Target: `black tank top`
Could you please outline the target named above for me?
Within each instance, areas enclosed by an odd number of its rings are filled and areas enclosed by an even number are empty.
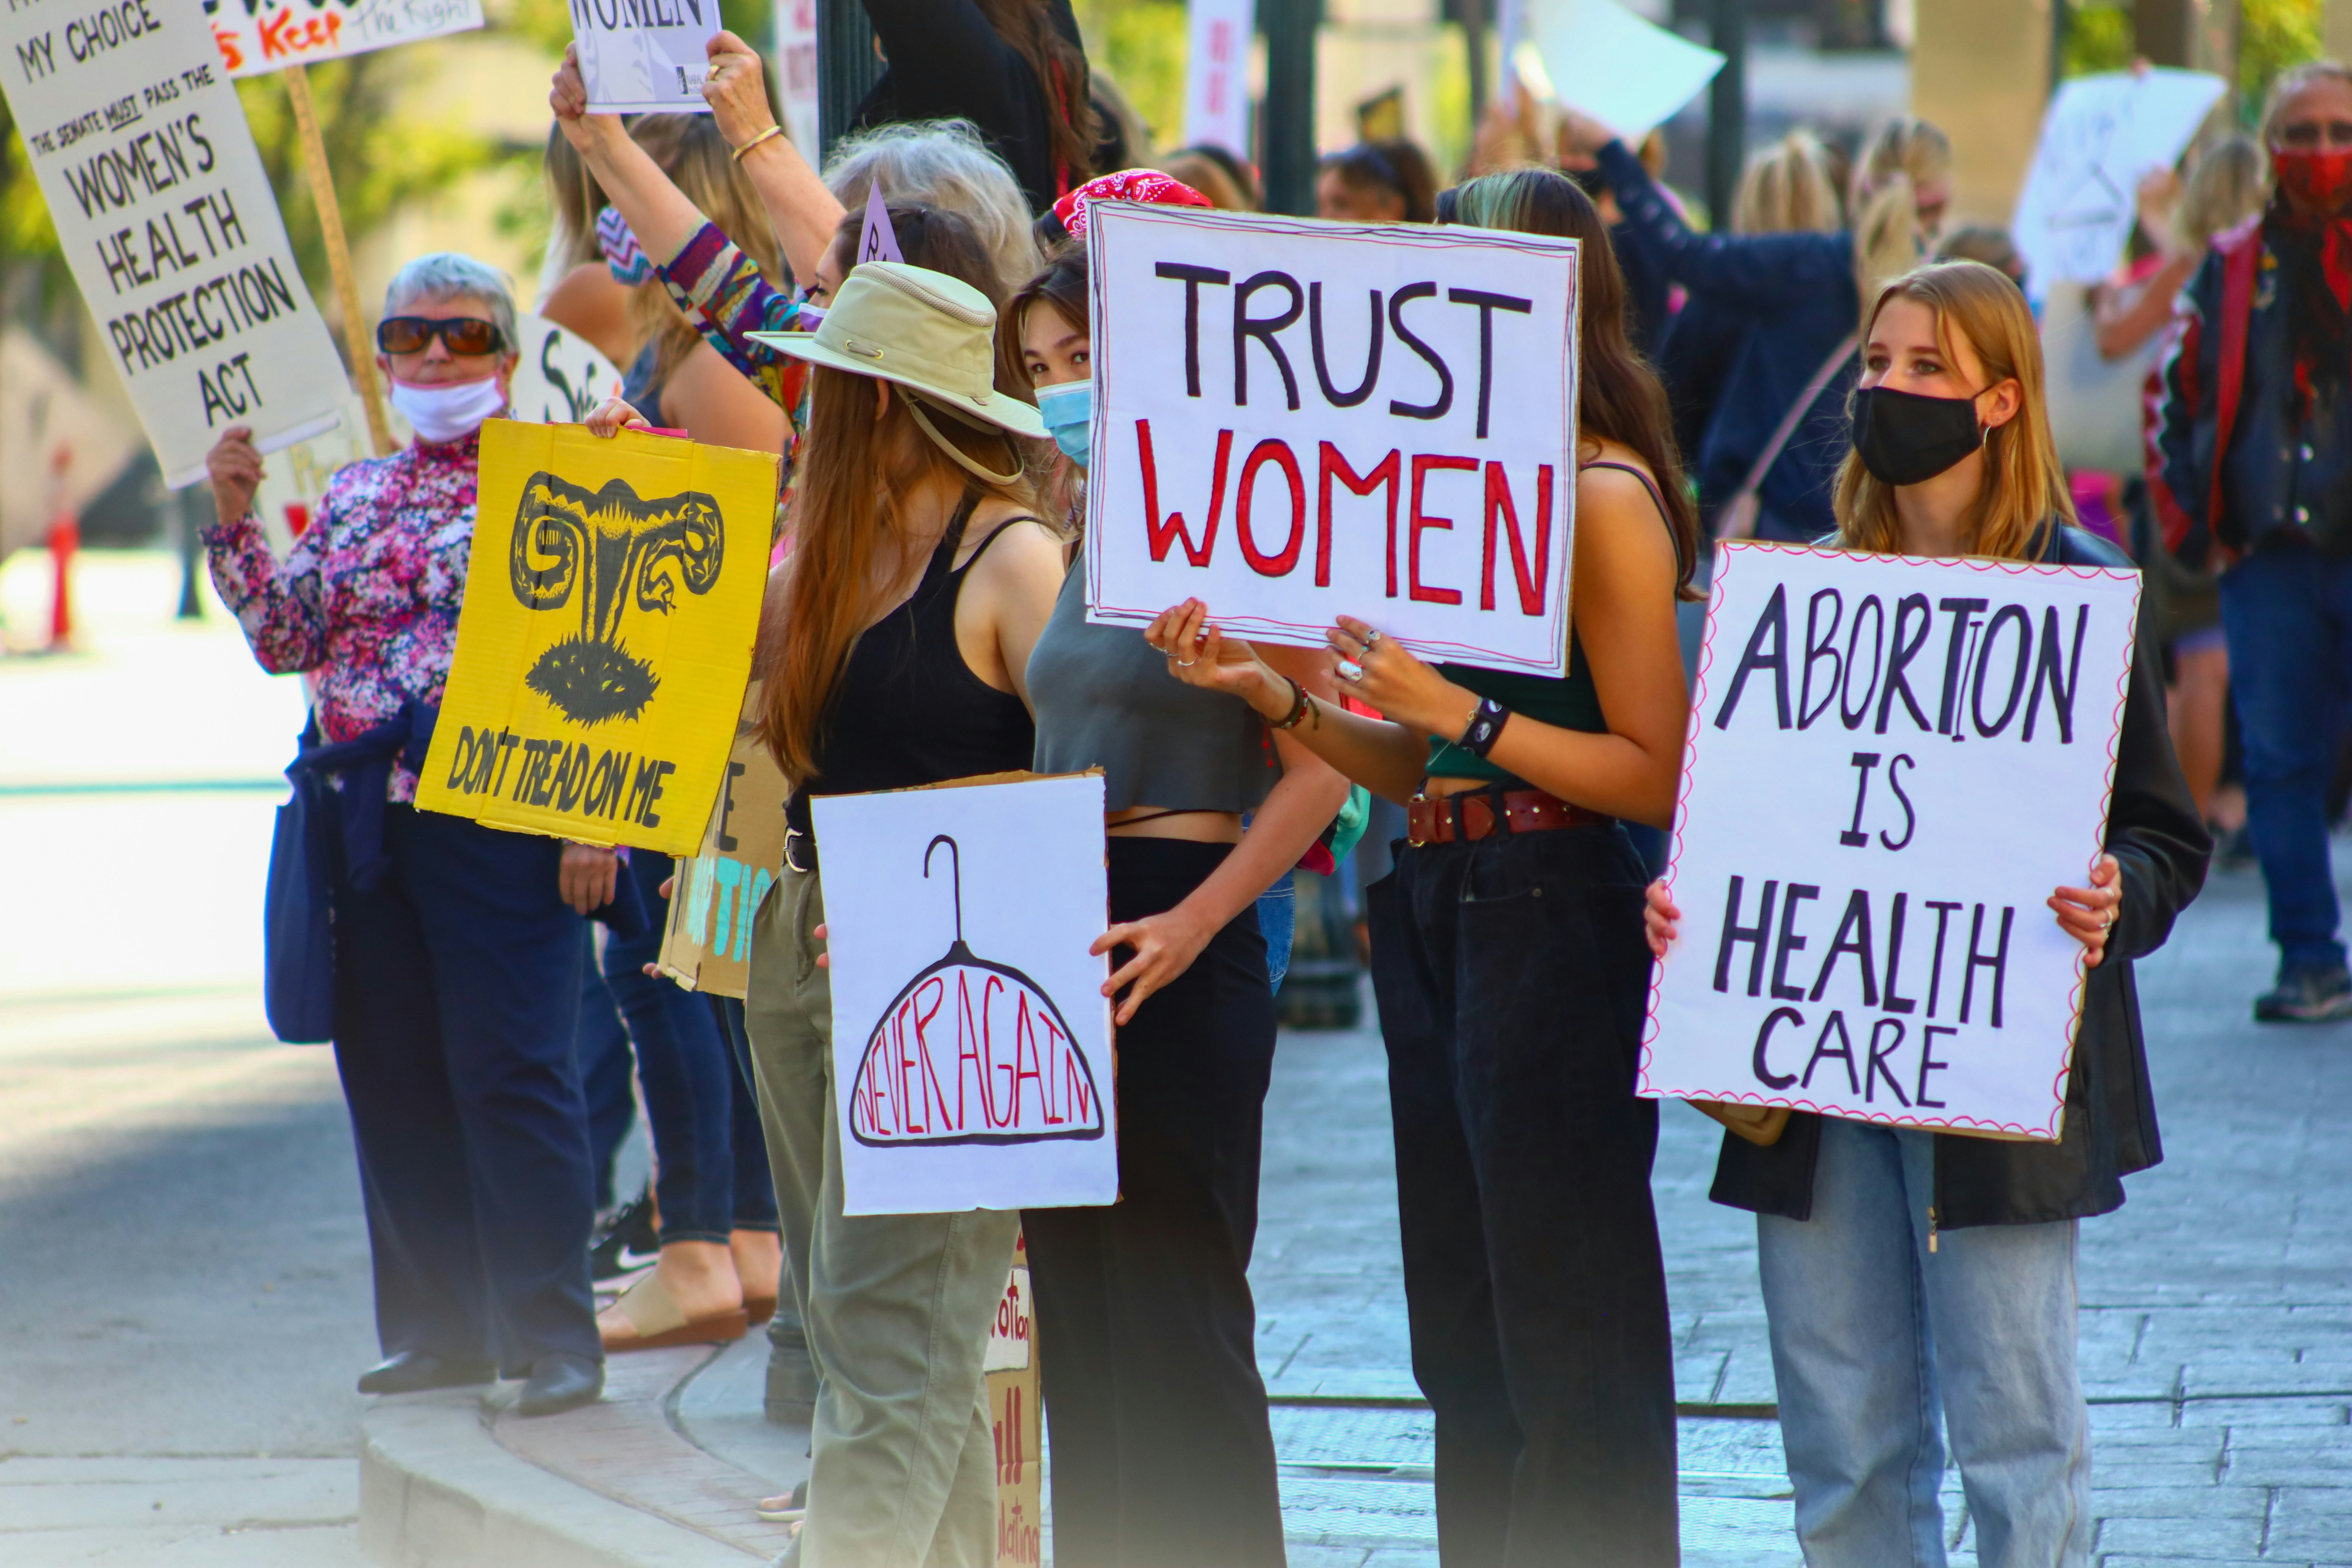
[[[987,537],[961,568],[953,564],[979,494],[968,490],[910,598],[864,632],[854,646],[835,689],[816,746],[817,775],[787,805],[788,824],[805,835],[809,830],[808,796],[888,790],[1030,767],[1034,743],[1034,721],[1020,697],[991,687],[970,669],[958,646],[954,624],[957,601],[967,573],[1004,531],[1027,518],[1008,520]]]

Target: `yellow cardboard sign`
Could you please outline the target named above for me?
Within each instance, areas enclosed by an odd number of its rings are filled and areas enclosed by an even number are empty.
[[[698,847],[732,738],[749,673],[772,540],[777,458],[636,433],[599,439],[582,427],[499,421],[483,426],[477,519],[454,663],[416,804],[501,827],[689,856]]]

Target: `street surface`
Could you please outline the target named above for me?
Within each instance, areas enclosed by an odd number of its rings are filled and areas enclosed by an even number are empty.
[[[272,812],[300,710],[295,683],[258,675],[218,607],[202,626],[173,624],[177,578],[168,557],[89,555],[83,581],[87,653],[0,661],[0,837],[10,870],[0,902],[0,1563],[349,1567],[356,1563],[358,1372],[373,1360],[364,1239],[347,1131],[327,1051],[271,1043],[259,1010],[259,906]],[[2084,1367],[2091,1391],[2103,1568],[2352,1562],[2352,1028],[2255,1029],[2247,1005],[2270,973],[2257,877],[2223,872],[2140,978],[2168,1162],[2132,1182],[2126,1208],[2083,1228]],[[1305,1568],[1433,1565],[1428,1418],[1409,1376],[1380,1046],[1370,1032],[1287,1037],[1276,1063],[1256,1268],[1263,1363],[1274,1396],[1294,1563]],[[1714,1126],[1670,1106],[1655,1177],[1671,1274],[1684,1426],[1685,1543],[1693,1563],[1794,1565],[1748,1219],[1706,1203]],[[690,1433],[738,1458],[760,1443],[753,1340],[689,1385],[682,1406]],[[0,614],[18,638],[46,607],[45,557],[21,556],[0,573]],[[1946,1489],[1961,1563],[1973,1562],[1952,1479]]]

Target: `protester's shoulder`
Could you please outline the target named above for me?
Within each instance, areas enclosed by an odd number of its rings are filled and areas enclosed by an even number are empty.
[[[1058,590],[1064,574],[1063,536],[1047,520],[1034,514],[1014,514],[1009,518],[989,520],[974,528],[971,535],[982,541],[980,553],[971,563],[974,581],[991,585],[1048,576]]]
[[[2063,523],[2057,526],[2045,558],[2055,563],[2076,566],[2127,570],[2137,570],[2137,563],[2117,545],[2076,525]]]

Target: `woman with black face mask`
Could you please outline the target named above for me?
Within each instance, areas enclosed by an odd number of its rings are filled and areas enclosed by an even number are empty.
[[[2080,1568],[2094,1528],[2085,1405],[2075,1363],[2075,1226],[2124,1202],[2121,1178],[2161,1159],[2130,964],[2157,948],[2201,884],[2210,842],[2169,746],[2161,684],[2146,660],[2136,660],[2128,681],[2105,847],[2086,887],[2059,887],[2047,901],[2061,927],[2084,945],[2089,968],[2058,1143],[2006,1142],[1794,1113],[1768,1147],[1727,1133],[1711,1196],[1758,1214],[1759,1255],[1799,1538],[1810,1568],[1941,1567],[1946,1536],[1937,1500],[1948,1430],[1984,1568]],[[1851,452],[1837,482],[1835,546],[1869,552],[2130,567],[2119,551],[2076,527],[2044,413],[2038,336],[2024,299],[2002,273],[1976,262],[1924,267],[1887,284],[1868,318]],[[1659,883],[1650,889],[1649,937],[1661,957],[1675,936],[1678,913]]]

